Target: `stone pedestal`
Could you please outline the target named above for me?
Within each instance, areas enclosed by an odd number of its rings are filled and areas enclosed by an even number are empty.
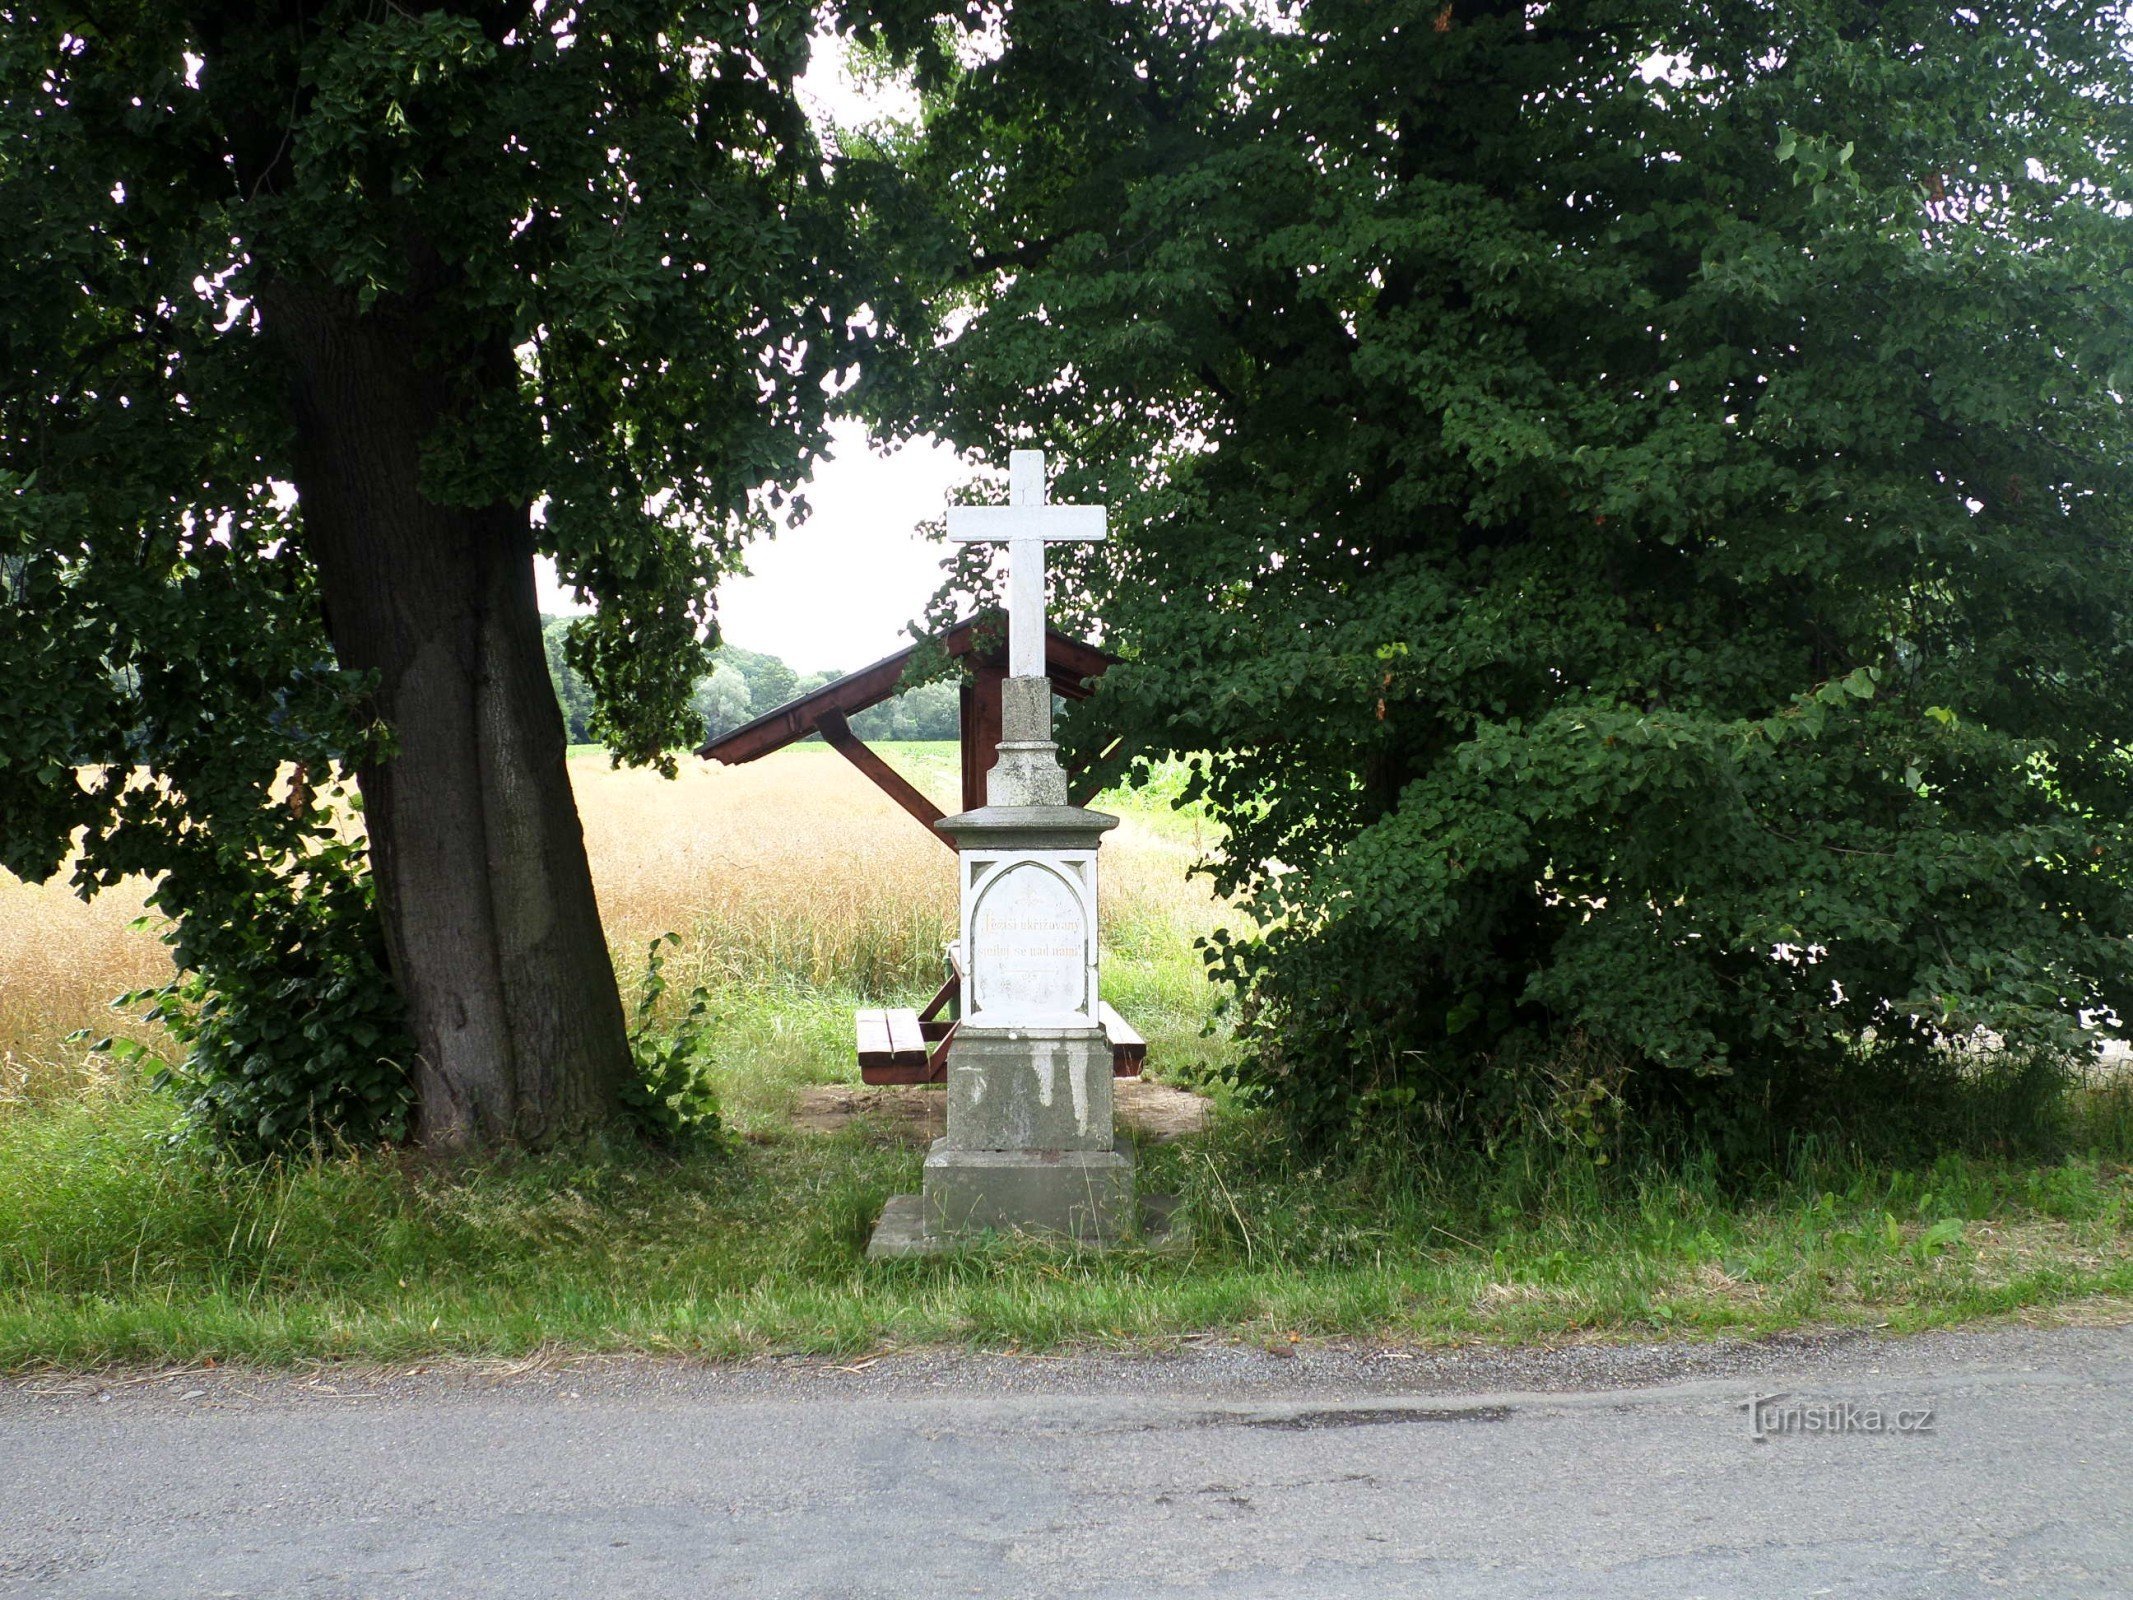
[[[996,765],[987,773],[987,807],[1040,806],[1068,807],[1067,775],[1059,763],[1050,730],[1052,688],[1048,677],[1008,678],[1002,683],[1002,737],[998,745]],[[939,825],[946,831],[952,818]]]
[[[974,1151],[1033,1150],[1085,1152],[1112,1150],[1114,1131],[1112,1052],[1102,1029],[985,1027],[966,1023],[959,1027],[949,1057],[946,1147]]]
[[[1101,1023],[1097,934],[1097,851],[1100,838],[1118,819],[1066,804],[1066,783],[1049,736],[1050,684],[1045,678],[1007,680],[1000,762],[987,777],[987,806],[938,822],[959,849],[964,1010],[948,1052],[946,1132],[927,1156],[920,1205],[892,1204],[869,1252],[876,1256],[920,1253],[989,1230],[1046,1234],[1101,1246],[1134,1234],[1137,1216],[1132,1155],[1114,1140],[1112,1050]]]
[[[922,1189],[923,1221],[927,1236],[944,1244],[983,1232],[1020,1232],[1099,1246],[1117,1243],[1133,1234],[1136,1222],[1134,1165],[1129,1152],[984,1151],[968,1152],[945,1149],[945,1140],[938,1142],[927,1159]]]
[[[1133,1231],[1133,1159],[1114,1142],[1112,1051],[1102,1029],[970,1027],[959,1028],[950,1054],[946,1135],[935,1143],[926,1162],[923,1193],[928,1230],[945,1235],[994,1229],[1058,1234],[1086,1243],[1111,1243]]]

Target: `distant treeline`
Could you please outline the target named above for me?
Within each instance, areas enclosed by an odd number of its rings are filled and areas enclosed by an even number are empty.
[[[722,644],[715,653],[713,671],[698,681],[691,700],[707,739],[720,736],[843,675],[839,669],[802,675],[776,656]],[[851,718],[852,729],[868,740],[949,740],[958,737],[958,694],[953,683],[932,683],[900,694]],[[565,661],[563,645],[569,618],[543,617],[543,629],[548,666],[564,716],[570,743],[591,743],[592,692]]]

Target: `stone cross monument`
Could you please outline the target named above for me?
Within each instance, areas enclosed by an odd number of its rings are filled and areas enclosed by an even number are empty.
[[[1112,1051],[1100,1018],[1097,931],[1097,849],[1116,818],[1071,805],[1052,734],[1050,682],[1045,665],[1045,543],[1104,538],[1105,508],[1047,505],[1043,453],[1017,450],[1011,456],[1009,505],[949,509],[947,537],[960,542],[1005,542],[1009,551],[1009,674],[1003,686],[1000,756],[986,778],[986,806],[938,822],[959,848],[963,1009],[948,1054],[946,1131],[927,1157],[921,1195],[890,1201],[869,1252],[877,1257],[923,1252],[987,1229],[1054,1234],[1103,1245],[1135,1231],[1133,1158],[1114,1142]]]

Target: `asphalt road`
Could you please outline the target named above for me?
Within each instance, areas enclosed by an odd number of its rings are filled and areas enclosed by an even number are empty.
[[[1149,1357],[894,1356],[855,1370],[800,1360],[721,1369],[648,1362],[295,1378],[233,1372],[25,1380],[0,1386],[0,1596],[45,1600],[342,1597],[989,1596],[1460,1597],[2113,1597],[2133,1596],[2133,1328],[2090,1327],[1924,1337],[1448,1355],[1217,1347]],[[1781,1391],[1756,1440],[1742,1402]]]

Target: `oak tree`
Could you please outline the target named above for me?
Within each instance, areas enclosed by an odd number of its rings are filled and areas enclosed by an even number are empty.
[[[625,759],[654,762],[698,732],[687,699],[705,664],[710,585],[824,443],[823,414],[864,339],[863,185],[821,145],[795,89],[818,25],[923,49],[922,12],[763,0],[749,7],[619,0],[380,4],[372,0],[0,2],[0,610],[0,862],[36,878],[73,865],[85,892],[128,872],[154,872],[182,962],[232,991],[206,1019],[257,1080],[226,1104],[286,1121],[290,1093],[331,1122],[335,1088],[305,1078],[328,1043],[412,1068],[417,1132],[434,1146],[550,1141],[601,1125],[625,1102],[633,1066],[566,770],[535,600],[536,551],[598,609],[572,626],[569,658],[597,696],[593,730]],[[343,770],[358,781],[376,904],[326,800]],[[384,966],[398,992],[392,1004],[351,1000]]]

